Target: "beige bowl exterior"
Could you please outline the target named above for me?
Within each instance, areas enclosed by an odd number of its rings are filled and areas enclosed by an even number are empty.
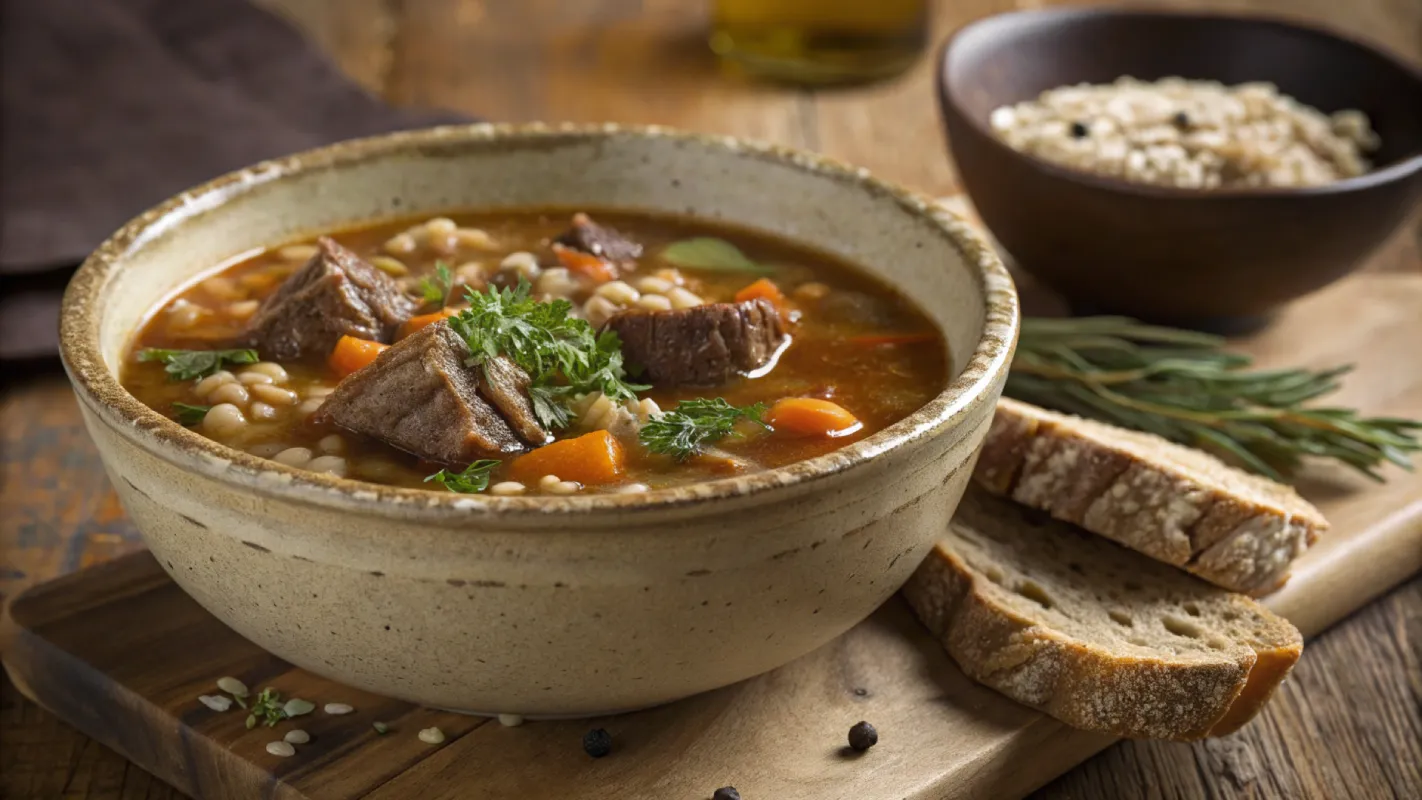
[[[907,580],[959,501],[1007,372],[1019,322],[1016,295],[999,259],[959,220],[925,200],[822,157],[733,140],[645,128],[453,126],[350,142],[241,170],[174,198],[125,226],[84,264],[66,294],[61,335],[63,356],[88,426],[119,496],[157,558],[190,595],[239,634],[302,668],[363,689],[437,707],[485,713],[588,715],[662,703],[761,674],[815,649],[863,619]],[[123,354],[144,314],[183,283],[246,251],[335,227],[415,212],[549,205],[641,209],[718,219],[807,242],[860,263],[915,296],[947,335],[958,374],[948,389],[920,412],[861,443],[783,469],[642,495],[500,498],[391,488],[299,471],[236,451],[194,434],[135,401],[115,380]]]

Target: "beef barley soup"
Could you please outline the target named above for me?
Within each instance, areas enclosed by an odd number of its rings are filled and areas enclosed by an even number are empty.
[[[689,219],[612,212],[580,213],[527,211],[472,214],[380,224],[271,249],[213,271],[156,309],[135,337],[121,381],[143,403],[218,442],[292,466],[384,484],[503,495],[635,492],[773,468],[822,454],[875,433],[920,408],[944,389],[951,369],[943,336],[909,299],[846,263],[792,243]]]

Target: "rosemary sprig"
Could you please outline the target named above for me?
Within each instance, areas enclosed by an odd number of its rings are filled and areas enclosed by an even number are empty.
[[[1005,393],[1026,402],[1157,434],[1174,441],[1214,452],[1249,469],[1274,478],[1295,470],[1306,456],[1336,459],[1381,482],[1377,469],[1385,460],[1411,470],[1410,453],[1422,450],[1422,421],[1383,417],[1362,417],[1356,410],[1307,404],[1338,389],[1340,378],[1352,368],[1252,370],[1249,356],[1225,351],[1223,337],[1149,325],[1123,317],[1025,318]]]

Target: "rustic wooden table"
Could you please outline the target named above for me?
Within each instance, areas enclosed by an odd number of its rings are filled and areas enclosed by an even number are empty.
[[[357,81],[397,103],[444,107],[505,121],[556,120],[656,123],[774,140],[829,153],[939,196],[955,192],[956,185],[934,109],[929,58],[899,80],[865,88],[810,92],[751,83],[720,73],[702,44],[703,3],[690,0],[261,0],[302,26]],[[1122,742],[1041,790],[1040,797],[1422,797],[1422,578],[1416,578],[1312,642],[1290,681],[1262,718],[1230,738],[1196,745]],[[140,547],[82,427],[71,392],[56,366],[8,373],[0,405],[3,476],[0,481],[0,599],[30,584]],[[166,785],[24,700],[7,680],[0,683],[0,796],[11,798],[170,798],[178,795]],[[1412,0],[1178,0],[1160,5],[1269,11],[1332,24],[1422,62],[1422,4]],[[1042,0],[941,0],[936,3],[935,41],[972,19],[1002,11],[1048,4]],[[1422,228],[1414,223],[1380,254],[1371,269],[1422,271]]]

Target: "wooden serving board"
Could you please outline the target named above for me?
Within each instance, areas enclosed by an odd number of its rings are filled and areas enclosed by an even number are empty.
[[[4,623],[5,667],[23,693],[190,795],[205,798],[531,798],[536,797],[707,798],[719,785],[735,785],[747,799],[1017,797],[1050,780],[1112,742],[1109,737],[1080,733],[972,683],[961,674],[897,598],[837,641],[789,665],[743,683],[649,711],[598,720],[535,722],[511,729],[492,721],[423,709],[345,688],[287,665],[234,634],[186,597],[147,554],[139,554],[40,585],[14,599]],[[1267,364],[1360,365],[1336,400],[1374,413],[1422,417],[1422,275],[1361,275],[1294,305],[1276,324],[1241,346]],[[1266,601],[1311,636],[1422,568],[1422,476],[1389,469],[1389,483],[1379,485],[1332,468],[1304,475],[1299,485],[1333,522],[1333,530],[1299,561],[1292,582]],[[350,702],[358,712],[338,718],[317,712],[298,723],[315,738],[290,759],[271,756],[264,746],[294,725],[246,731],[242,711],[212,712],[196,702],[224,674],[317,702]],[[844,751],[846,729],[862,718],[879,727],[880,744],[860,757]],[[617,743],[613,755],[595,762],[581,752],[580,736],[591,727],[607,727]],[[415,734],[429,725],[441,727],[449,739],[441,746],[424,745]],[[370,725],[379,719],[391,727],[382,737]]]

